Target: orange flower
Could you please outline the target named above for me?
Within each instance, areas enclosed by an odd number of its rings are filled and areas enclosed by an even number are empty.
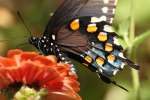
[[[48,100],[81,100],[80,96],[76,93],[80,90],[78,81],[77,80],[77,76],[72,73],[71,74],[70,68],[68,64],[61,63],[57,63],[56,57],[54,56],[43,56],[38,54],[34,52],[24,52],[20,50],[16,49],[18,50],[10,50],[7,55],[7,57],[0,57],[0,89],[8,88],[9,86],[17,83],[21,83],[24,85],[34,86],[34,85],[40,89],[41,88],[46,88],[48,91],[48,97],[47,95]]]

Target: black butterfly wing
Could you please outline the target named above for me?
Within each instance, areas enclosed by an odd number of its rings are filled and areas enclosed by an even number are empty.
[[[101,57],[103,56],[104,61],[105,59],[105,69],[101,69],[107,71],[105,72],[107,76],[110,76],[114,74],[121,69],[122,69],[125,64],[125,63],[136,69],[137,69],[140,67],[134,64],[134,63],[123,56],[123,49],[121,45],[116,45],[115,43],[117,39],[117,37],[115,36],[109,36],[109,38],[107,40],[108,43],[105,43],[98,41],[95,41],[96,39],[97,40],[97,35],[92,34],[92,35],[87,33],[85,34],[84,34],[80,31],[71,31],[66,28],[64,24],[64,26],[60,28],[60,29],[57,33],[57,42],[64,50],[69,52],[78,56],[83,56],[81,55],[86,53],[84,52],[89,52],[85,55],[91,55],[93,60],[94,61],[96,60],[95,56],[99,56]],[[106,18],[107,19],[102,19],[103,22],[103,20],[107,22],[108,22],[108,27],[110,23],[111,25],[114,15],[114,13],[116,5],[116,0],[89,0],[85,3],[84,3],[83,7],[80,7],[80,10],[76,11],[74,14],[75,17],[90,16],[92,16],[100,18],[105,16]],[[113,52],[106,51],[105,48],[109,42],[112,46],[113,44]],[[115,55],[115,62],[109,62],[108,60],[114,57]],[[94,41],[94,44],[95,45],[92,45],[92,41]],[[102,25],[98,27],[104,27],[104,25]],[[93,66],[97,66],[94,62]],[[79,60],[80,60],[78,57],[76,58]],[[112,32],[107,32],[110,33]],[[90,48],[93,47],[92,49]],[[93,56],[94,54],[94,58]],[[110,71],[112,72],[109,72]]]
[[[80,16],[92,16],[97,17],[101,18],[99,17],[104,17],[105,15],[106,19],[105,21],[106,21],[110,23],[112,23],[114,17],[116,5],[117,4],[117,0],[89,0],[83,8],[79,11],[77,15]]]
[[[68,21],[72,19],[72,18],[76,16],[77,12],[90,0],[63,0],[63,1],[60,5],[56,10],[54,14],[49,21],[46,27],[44,34],[50,34],[52,32],[57,32],[63,25],[67,24]]]
[[[117,0],[63,0],[63,1],[57,9],[54,14],[49,21],[46,27],[46,29],[44,33],[56,32],[64,25],[68,23],[68,21],[69,21],[73,18],[81,16],[90,16],[101,17],[105,16],[106,17],[106,21],[110,23],[112,23],[115,12],[115,9]]]
[[[125,63],[129,64],[132,67],[138,69],[138,66],[137,66],[132,62],[126,58],[122,55],[122,48],[119,44],[119,46],[114,43],[116,38],[115,36],[111,36],[109,33],[111,33],[112,32],[108,32],[108,36],[107,42],[95,41],[96,39],[97,41],[97,35],[91,34],[84,32],[85,29],[83,27],[82,29],[77,31],[73,31],[69,30],[68,25],[72,19],[87,16],[93,16],[99,18],[100,22],[105,21],[108,27],[112,22],[116,5],[116,0],[65,0],[56,11],[50,20],[48,24],[44,33],[45,34],[50,34],[52,33],[56,35],[56,44],[58,44],[61,48],[62,49],[69,54],[71,53],[72,54],[76,55],[78,59],[76,60],[81,60],[85,61],[86,60],[91,66],[95,66],[93,68],[97,69],[106,76],[111,76],[116,74],[116,72],[120,70],[124,64]],[[98,26],[98,28],[103,29],[105,24],[103,24]],[[100,23],[98,22],[94,22],[94,24]],[[108,61],[113,59],[113,62]],[[112,49],[112,51],[111,52],[108,50]],[[74,58],[72,55],[69,57]],[[103,63],[103,65],[101,64],[97,64],[99,63]]]

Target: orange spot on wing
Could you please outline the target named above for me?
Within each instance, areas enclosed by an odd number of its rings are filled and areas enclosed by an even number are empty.
[[[105,51],[108,51],[109,52],[113,50],[113,45],[109,43],[106,43],[105,46]]]
[[[88,63],[91,63],[92,62],[92,58],[89,56],[85,56],[84,60],[85,59]]]
[[[104,59],[100,57],[99,56],[96,60],[96,63],[99,65],[103,65],[104,63]]]
[[[111,54],[107,56],[108,61],[114,62],[116,58],[115,57],[115,56]]]
[[[107,40],[107,34],[102,32],[101,31],[98,35],[98,40],[103,42]]]
[[[70,24],[70,28],[75,31],[79,29],[80,27],[79,19],[77,19],[73,20]]]
[[[97,28],[96,24],[89,24],[87,28],[87,32],[92,33],[96,32],[98,28]]]

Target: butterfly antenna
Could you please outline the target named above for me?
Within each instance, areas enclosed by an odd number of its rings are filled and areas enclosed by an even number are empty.
[[[21,43],[16,46],[16,48],[19,48],[23,47],[29,43],[27,42],[23,43]]]
[[[8,42],[10,40],[0,40],[0,42]]]
[[[17,15],[25,27],[26,29],[30,34],[31,36],[32,34],[32,33],[27,25],[24,20],[20,12],[18,11],[17,10]]]

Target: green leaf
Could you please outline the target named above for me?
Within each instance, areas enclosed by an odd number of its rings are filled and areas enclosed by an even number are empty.
[[[117,32],[119,36],[120,35],[123,39],[121,40],[124,42],[122,46],[125,48],[128,48],[129,44],[129,35],[128,37],[129,33],[129,27],[130,19],[129,18],[127,19],[121,22],[123,23],[119,24],[119,28]]]
[[[126,19],[125,20],[120,23],[122,24],[119,24],[118,35],[122,36],[123,37],[127,37],[129,33],[129,27],[130,23],[129,25],[130,21],[129,19],[130,18]]]
[[[146,32],[145,32],[138,36],[137,36],[133,42],[133,46],[136,47],[137,47],[148,38],[150,37],[150,30]]]

